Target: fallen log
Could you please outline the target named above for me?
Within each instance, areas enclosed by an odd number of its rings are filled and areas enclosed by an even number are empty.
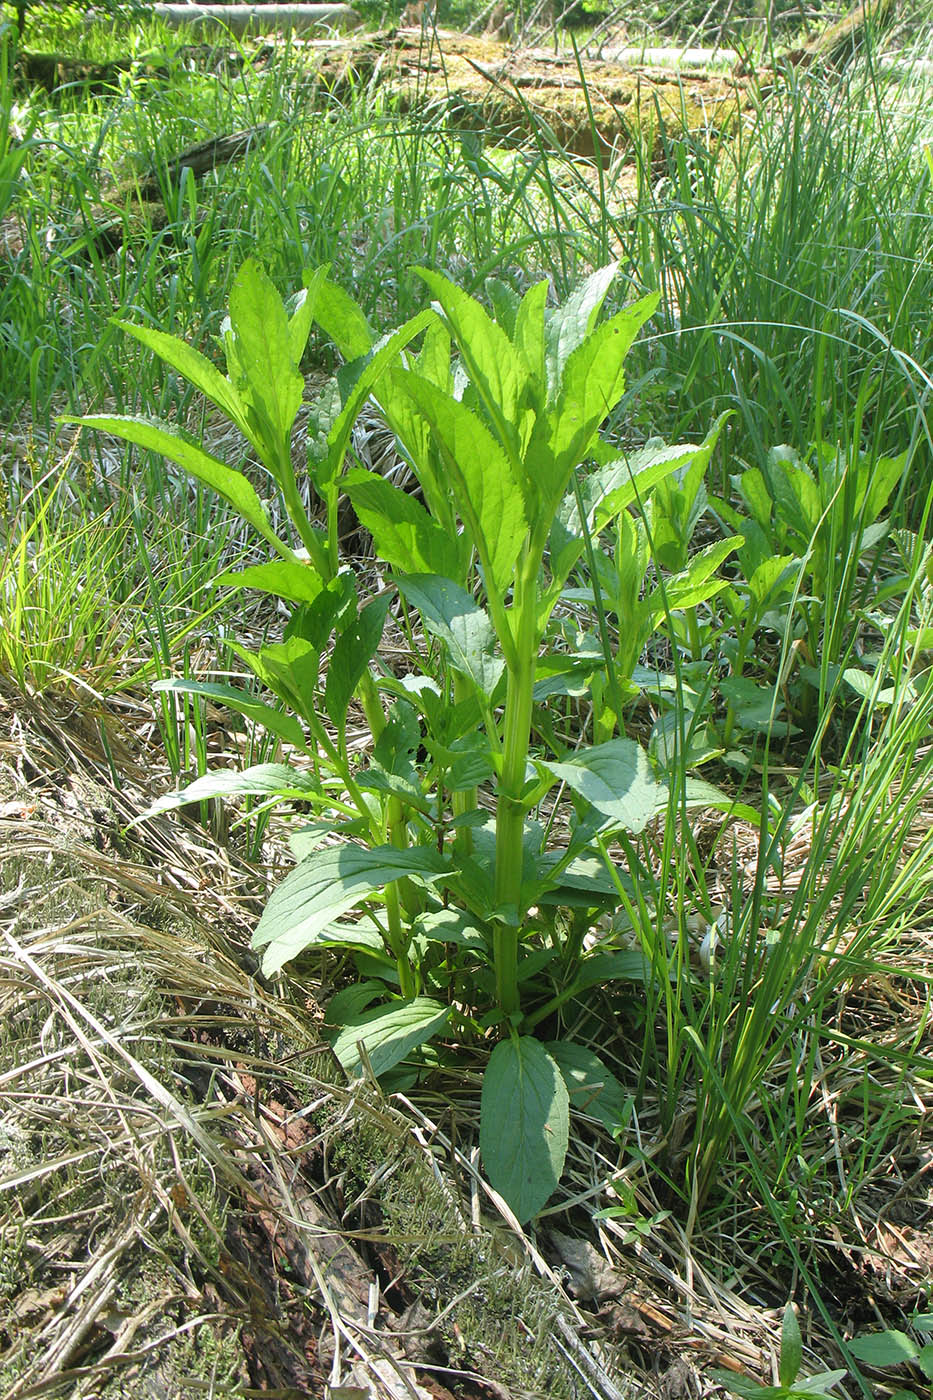
[[[886,24],[892,15],[893,0],[864,0],[837,22],[819,33],[805,45],[782,56],[785,63],[807,67],[817,63],[832,66],[839,66],[855,55],[870,29],[876,33]]]
[[[437,30],[428,45],[413,31],[399,31],[307,48],[323,92],[338,100],[378,77],[380,89],[396,98],[401,110],[443,112],[451,127],[479,132],[489,141],[526,141],[538,124],[569,153],[586,157],[623,158],[635,148],[652,149],[662,128],[675,134],[694,129],[716,139],[755,105],[755,87],[730,74],[651,69],[602,60],[582,59],[586,82],[584,88],[574,55],[532,48],[516,52],[497,40]]]
[[[356,28],[362,21],[349,4],[234,4],[184,3],[166,4],[157,3],[150,6],[148,13],[171,28],[191,26],[202,32],[205,28],[225,31],[240,36],[250,33],[281,32],[305,33],[323,29]],[[110,18],[102,12],[90,11],[87,17],[88,22],[99,22]]]
[[[92,246],[101,257],[118,252],[132,229],[156,234],[167,226],[170,219],[161,198],[166,188],[177,185],[185,168],[197,180],[219,165],[242,159],[267,134],[267,126],[259,126],[207,140],[189,148],[159,169],[152,167],[104,191],[99,202],[81,211],[82,229],[72,228],[52,251],[67,247],[70,259],[87,256]],[[3,259],[14,259],[23,254],[25,245],[23,230],[15,218],[0,222],[0,266]]]
[[[669,46],[665,47],[646,47],[628,46],[618,49],[603,49],[600,54],[601,60],[627,66],[644,65],[678,70],[689,69],[731,68],[740,61],[740,55],[737,50],[728,48],[704,48]]]

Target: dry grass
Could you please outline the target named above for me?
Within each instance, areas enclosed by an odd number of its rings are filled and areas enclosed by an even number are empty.
[[[795,1269],[739,1158],[722,1184],[721,1204],[688,1233],[667,1182],[691,1121],[687,1100],[679,1130],[665,1135],[648,1096],[617,1143],[580,1117],[562,1195],[533,1230],[521,1231],[476,1170],[478,1080],[385,1101],[374,1086],[344,1087],[317,1035],[317,983],[266,987],[245,947],[262,877],[192,825],[163,822],[119,834],[151,794],[137,735],[124,733],[122,789],[113,788],[89,718],[73,710],[66,722],[20,703],[5,710],[0,828],[0,1200],[0,1390],[13,1396],[315,1395],[337,1380],[378,1396],[706,1394],[712,1365],[769,1377],[782,1307]],[[930,1081],[903,1072],[898,1056],[925,1034],[923,986],[892,976],[853,987],[837,1006],[838,1044],[826,1044],[803,1115],[799,1208],[811,1221],[806,1263],[827,1289],[837,1326],[850,1331],[898,1318],[921,1299],[933,1262],[929,1241]],[[815,1315],[804,1330],[810,1371],[829,1365],[834,1347]],[[883,1154],[866,1162],[860,1146],[879,1113],[892,1118]],[[768,1092],[748,1114],[749,1141],[769,1151]],[[785,1060],[770,1071],[775,1097],[796,1069]],[[633,1070],[621,1040],[615,1068],[625,1082]],[[868,1045],[890,1052],[880,1064]]]
[[[477,1173],[474,1155],[454,1148],[421,1107],[384,1101],[373,1087],[345,1088],[316,1035],[313,987],[289,1000],[257,980],[244,945],[255,876],[189,829],[148,824],[130,849],[118,832],[140,789],[106,790],[104,770],[82,744],[76,714],[65,727],[6,709],[0,808],[0,1241],[0,1392],[14,1400],[35,1396],[307,1395],[339,1383],[379,1396],[500,1395],[637,1394],[638,1388],[586,1332],[585,1318],[535,1243],[519,1231],[510,1234]]]

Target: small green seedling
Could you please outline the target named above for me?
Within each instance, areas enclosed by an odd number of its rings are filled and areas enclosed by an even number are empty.
[[[821,1400],[848,1375],[846,1370],[833,1370],[802,1378],[800,1372],[802,1361],[802,1340],[798,1320],[792,1304],[788,1302],[783,1315],[777,1385],[763,1385],[750,1377],[736,1375],[728,1371],[718,1370],[712,1373],[715,1381],[732,1393],[747,1400]]]

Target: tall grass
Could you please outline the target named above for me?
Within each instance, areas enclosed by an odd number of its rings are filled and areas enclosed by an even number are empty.
[[[799,447],[827,437],[844,440],[859,393],[867,388],[864,422],[880,450],[899,450],[908,443],[925,386],[921,366],[930,361],[931,326],[923,310],[933,291],[933,236],[929,176],[920,158],[920,144],[928,132],[924,86],[894,90],[861,67],[839,79],[795,81],[784,95],[762,97],[752,120],[737,126],[732,141],[661,137],[661,149],[651,164],[640,160],[637,205],[630,219],[617,218],[614,231],[645,282],[662,292],[662,337],[657,390],[672,434],[694,430],[723,408],[735,408],[735,451],[761,466],[770,447],[783,440]],[[921,502],[930,478],[931,458],[926,449],[918,483]]]
[[[567,158],[540,124],[527,148],[500,150],[451,127],[441,106],[414,116],[365,85],[328,103],[311,96],[299,53],[286,49],[272,61],[214,75],[178,66],[139,101],[130,79],[105,93],[16,94],[28,140],[15,148],[8,204],[25,229],[25,245],[0,283],[0,407],[7,422],[28,409],[41,430],[63,409],[149,410],[200,427],[184,388],[110,323],[113,316],[159,325],[211,353],[234,271],[254,252],[285,291],[299,285],[303,268],[329,262],[378,328],[396,323],[423,302],[412,264],[437,266],[475,292],[492,275],[519,288],[545,271],[561,296],[580,269],[619,256],[624,287],[658,288],[662,298],[616,429],[623,442],[702,436],[722,409],[733,408],[718,486],[724,498],[743,465],[765,466],[772,446],[831,442],[852,453],[912,450],[911,472],[892,524],[922,528],[933,471],[927,367],[933,360],[933,191],[921,144],[930,137],[923,85],[882,81],[870,63],[828,83],[812,75],[760,97],[753,116],[727,132],[665,135],[593,170]],[[694,1209],[729,1194],[724,1169],[756,1134],[774,1183],[796,1190],[807,1104],[821,1052],[841,1042],[830,1011],[840,988],[897,956],[897,941],[926,899],[933,861],[928,838],[908,848],[930,776],[931,693],[919,673],[927,558],[908,541],[902,579],[873,581],[857,556],[845,592],[871,620],[878,679],[830,769],[821,741],[842,694],[840,678],[825,676],[813,743],[790,774],[743,794],[759,811],[756,864],[731,863],[723,914],[676,781],[663,833],[628,851],[633,884],[619,895],[657,976],[645,1015],[639,1091],[655,1096],[665,1130],[690,1112],[686,1157],[667,1169]],[[177,674],[200,627],[224,664],[213,618],[235,628],[212,581],[240,541],[228,518],[151,461],[101,462],[83,517],[70,523],[37,491],[6,533],[0,602],[13,648],[4,666],[28,690],[74,674],[101,692],[127,674]],[[168,178],[168,165],[188,144],[245,127],[260,128],[249,156],[200,180]],[[167,707],[159,715],[162,743],[176,772],[204,766],[202,717]],[[151,168],[161,172],[162,226],[133,201],[132,175]],[[687,914],[716,925],[711,965],[698,977]],[[121,235],[118,251],[105,254],[93,237],[105,188],[127,180],[105,204]],[[793,887],[775,889],[794,841],[803,852]],[[867,1153],[881,1152],[891,1121],[874,1118]],[[697,659],[712,681],[724,658],[709,652]],[[671,663],[683,693],[688,681],[675,643]],[[0,87],[14,109],[8,69],[0,67]],[[113,507],[121,529],[108,529],[102,510]],[[787,1065],[781,1094],[773,1093],[777,1066]],[[60,618],[74,622],[63,651]]]

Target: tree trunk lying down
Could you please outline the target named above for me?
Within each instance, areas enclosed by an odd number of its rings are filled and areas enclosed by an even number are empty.
[[[323,28],[354,28],[360,24],[360,18],[349,4],[218,4],[185,3],[165,4],[156,3],[149,6],[148,13],[174,29],[188,24],[201,28],[218,28],[237,35],[267,32],[305,32]],[[91,11],[88,18],[100,20],[108,17],[102,13]]]

